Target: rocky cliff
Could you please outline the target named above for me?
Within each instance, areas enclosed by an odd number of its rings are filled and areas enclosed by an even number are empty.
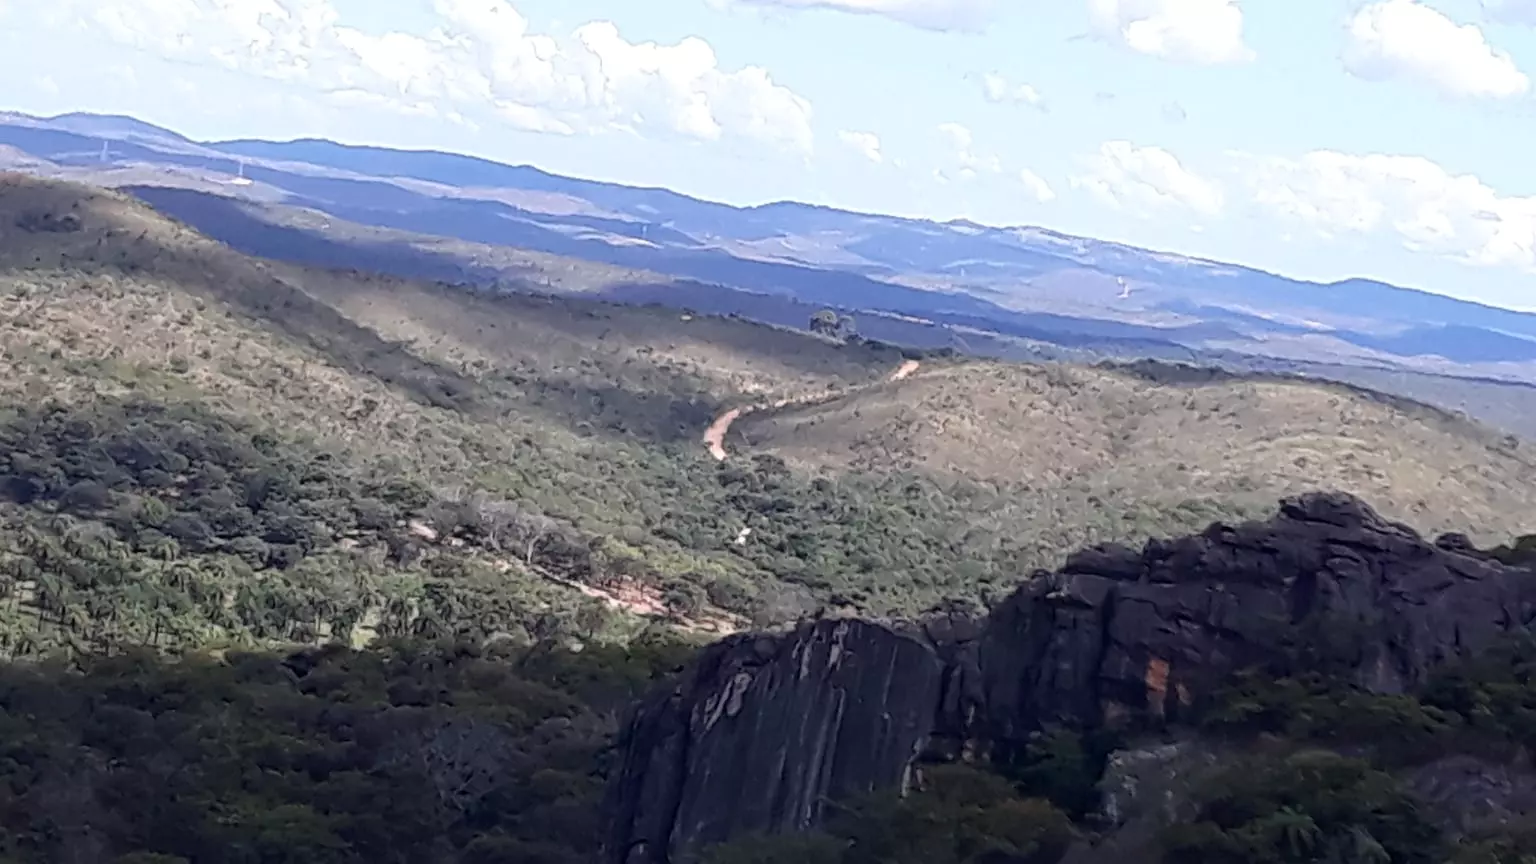
[[[1265,522],[1213,526],[1197,536],[1148,542],[1140,551],[1110,545],[1078,553],[1055,573],[1036,573],[984,619],[949,616],[904,624],[822,619],[783,635],[734,637],[710,647],[675,683],[635,708],[620,738],[623,761],[609,786],[607,860],[613,864],[681,864],[692,850],[742,834],[802,830],[818,825],[828,801],[907,783],[920,760],[954,758],[967,748],[1009,748],[1048,724],[1166,726],[1191,717],[1233,671],[1306,651],[1321,641],[1373,692],[1399,692],[1415,686],[1440,664],[1477,651],[1536,618],[1536,575],[1486,559],[1453,536],[1431,543],[1347,495],[1317,494],[1283,501],[1276,515]]]

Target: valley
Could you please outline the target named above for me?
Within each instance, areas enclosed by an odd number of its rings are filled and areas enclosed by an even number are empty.
[[[1014,361],[868,336],[803,330],[819,308],[779,325],[704,309],[620,300],[598,285],[652,277],[526,257],[545,284],[499,288],[290,256],[258,257],[149,206],[137,193],[12,172],[0,175],[0,652],[11,796],[0,801],[0,852],[21,861],[306,861],[789,864],[1228,862],[1228,849],[1275,849],[1254,810],[1284,805],[1314,823],[1318,850],[1371,841],[1396,862],[1483,864],[1529,846],[1518,796],[1479,789],[1535,786],[1517,752],[1529,727],[1526,630],[1536,617],[1536,459],[1523,439],[1454,411],[1351,384],[1144,360]],[[1171,782],[1191,830],[1180,834],[1120,788]],[[1443,817],[1488,801],[1509,819]]]
[[[1536,864],[1536,177],[1527,147],[1536,137],[1536,0],[1067,0],[579,0],[0,0],[0,864]]]
[[[713,630],[790,622],[819,608],[878,615],[914,613],[946,599],[987,600],[1080,546],[1194,531],[1211,519],[1256,516],[1277,498],[1319,484],[1368,496],[1394,518],[1492,543],[1530,530],[1532,456],[1506,437],[1437,410],[1332,385],[1236,378],[1197,384],[1162,382],[1126,371],[923,356],[868,340],[844,342],[735,319],[526,292],[494,295],[358,271],[321,270],[245,256],[121,194],[11,174],[2,187],[6,375],[12,457],[9,503],[13,524],[67,539],[66,556],[165,554],[208,572],[206,586],[169,588],[195,631],[255,644],[304,632],[405,633],[428,626],[422,598],[434,596],[440,625],[486,636],[568,621],[599,597],[610,602],[581,615],[587,634],[644,625],[622,611],[639,607]],[[93,639],[130,638],[92,616],[99,585],[64,583],[53,590],[51,619],[17,608],[12,646],[69,641],[67,621],[83,620]],[[78,461],[63,449],[84,428],[125,429],[182,454]],[[230,615],[223,597],[263,573],[296,619]],[[182,468],[186,423],[199,424],[234,448],[202,455],[208,476]],[[320,603],[300,572],[341,567]],[[289,507],[322,519],[297,534],[280,524]],[[305,487],[305,465],[323,465],[331,491]],[[275,511],[261,503],[276,471],[287,503]],[[167,533],[165,508],[191,522]]]

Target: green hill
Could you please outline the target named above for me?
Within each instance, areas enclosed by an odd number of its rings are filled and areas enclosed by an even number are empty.
[[[249,645],[421,635],[625,637],[650,618],[704,634],[787,621],[828,605],[878,615],[913,612],[945,599],[992,597],[1086,542],[1169,534],[1252,513],[1309,480],[1370,496],[1388,514],[1483,539],[1527,532],[1536,486],[1527,453],[1470,424],[1325,385],[1219,381],[1198,387],[1157,384],[1090,370],[925,359],[911,378],[890,380],[907,359],[897,349],[680,312],[520,294],[497,296],[373,275],[308,269],[243,256],[119,193],[5,174],[0,186],[0,547],[4,562],[3,651],[26,657],[55,647]],[[723,463],[709,456],[701,437],[719,415],[753,407],[727,432]]]
[[[980,489],[993,500],[971,525],[973,550],[1013,543],[1030,550],[1031,560],[1049,562],[1061,551],[1106,541],[1138,543],[1148,535],[1197,530],[1212,519],[1263,514],[1277,497],[1319,488],[1346,491],[1373,502],[1384,513],[1433,533],[1462,532],[1487,545],[1531,530],[1536,452],[1516,440],[1434,408],[1345,386],[1290,379],[1229,376],[1184,386],[1113,368],[974,363],[922,368],[909,377],[805,405],[749,414],[733,427],[741,455],[772,455],[807,473],[911,473],[947,489]]]
[[[262,641],[352,630],[357,637],[445,628],[487,634],[581,619],[593,630],[597,606],[617,606],[615,592],[577,591],[567,583],[620,585],[642,605],[671,589],[702,627],[728,627],[733,615],[705,610],[704,589],[721,578],[734,605],[750,611],[757,567],[730,551],[688,548],[658,533],[666,514],[693,502],[702,511],[727,494],[697,436],[726,401],[822,393],[870,380],[901,359],[893,349],[849,349],[793,332],[669,312],[520,296],[492,298],[361,275],[306,271],[245,258],[115,193],[7,175],[0,193],[0,419],[9,642],[13,654],[63,642]],[[729,513],[710,513],[712,529],[734,536]],[[671,490],[693,486],[713,491],[681,501]],[[105,560],[124,572],[104,579],[96,572]]]

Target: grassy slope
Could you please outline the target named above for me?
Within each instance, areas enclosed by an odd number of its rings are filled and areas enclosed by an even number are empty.
[[[105,593],[89,562],[119,554],[140,562],[173,539],[204,576],[196,591],[174,574],[133,575],[159,584],[197,638],[280,638],[294,615],[322,630],[366,624],[387,633],[445,627],[483,634],[590,617],[578,592],[549,584],[547,575],[596,586],[640,608],[665,606],[697,623],[739,616],[781,621],[828,602],[878,614],[913,611],[947,595],[995,595],[1085,541],[1146,538],[1268,509],[1278,493],[1317,485],[1350,487],[1423,526],[1505,536],[1528,529],[1530,463],[1475,428],[1426,411],[1418,415],[1330,388],[1240,381],[1180,390],[1081,369],[930,362],[904,383],[883,382],[901,358],[893,349],[839,346],[791,331],[667,311],[520,295],[492,297],[386,277],[312,270],[244,257],[117,194],[10,176],[0,186],[0,405],[34,409],[0,417],[0,432],[32,450],[25,496],[13,482],[4,509],[11,565],[28,556],[20,531],[67,537],[74,575],[44,620],[97,622]],[[70,459],[84,428],[140,436],[186,451],[199,435],[226,443],[170,479],[127,462]],[[818,407],[744,417],[731,432],[732,459],[717,465],[700,447],[699,434],[727,406],[813,399]],[[529,557],[511,513],[552,517]],[[42,215],[79,218],[79,230],[52,233],[15,227]],[[165,511],[208,522],[215,537],[169,531]],[[12,605],[27,606],[39,574],[13,576]],[[279,507],[262,505],[273,472],[290,479]],[[228,612],[241,584],[268,592]],[[292,540],[292,513],[322,526]]]
[[[1148,530],[1166,529],[1167,513],[1196,530],[1208,513],[1262,511],[1279,496],[1317,487],[1350,491],[1426,531],[1461,531],[1491,543],[1531,529],[1536,463],[1530,450],[1472,423],[1429,408],[1339,386],[1287,381],[1239,379],[1178,388],[1103,369],[971,363],[919,371],[910,378],[802,408],[748,415],[734,436],[745,452],[772,454],[806,470],[911,471],[946,482],[988,482],[1006,494],[977,526],[1001,535],[1034,537],[1042,549],[1060,549],[1109,538],[1136,540]]]

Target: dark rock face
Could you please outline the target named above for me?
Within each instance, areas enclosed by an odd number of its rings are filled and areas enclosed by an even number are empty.
[[[655,694],[634,713],[620,739],[625,758],[609,797],[611,861],[636,863],[681,860],[681,853],[742,833],[800,831],[818,824],[827,801],[904,785],[912,761],[930,735],[946,672],[930,644],[886,627],[857,620],[820,621],[783,638],[739,636],[713,645],[673,689]]]
[[[1408,788],[1427,805],[1427,811],[1443,830],[1455,835],[1510,826],[1528,814],[1536,811],[1536,774],[1528,764],[1501,764],[1469,756],[1450,756],[1413,769],[1406,778]]]
[[[1422,682],[1428,673],[1448,660],[1479,650],[1536,615],[1536,589],[1531,574],[1427,543],[1409,528],[1385,521],[1358,500],[1342,496],[1313,495],[1283,503],[1277,518],[1236,527],[1216,525],[1199,535],[1149,543],[1139,554],[1123,550],[1074,558],[1064,570],[1035,580],[998,607],[987,624],[979,652],[988,717],[985,733],[1005,738],[1020,736],[1043,723],[1097,724],[1135,715],[1175,721],[1236,669],[1274,660],[1311,620],[1350,652],[1362,686],[1377,692],[1401,692]]]
[[[1349,496],[1318,494],[1284,501],[1268,522],[1213,526],[1197,536],[1148,543],[1141,551],[1107,545],[1075,554],[1058,573],[1038,573],[982,621],[953,616],[900,625],[821,620],[782,637],[737,637],[711,647],[673,689],[654,695],[635,711],[621,740],[626,761],[610,787],[608,860],[617,864],[681,864],[693,849],[747,833],[793,831],[817,825],[826,799],[902,785],[917,758],[952,758],[974,743],[1006,749],[1046,725],[1164,725],[1186,719],[1233,671],[1280,658],[1310,632],[1337,641],[1364,688],[1395,693],[1418,685],[1438,665],[1478,651],[1536,618],[1536,573],[1503,566],[1452,543],[1430,543]]]
[[[1162,856],[1156,839],[1166,824],[1195,819],[1199,808],[1188,793],[1237,754],[1225,747],[1192,740],[1183,740],[1112,753],[1100,783],[1102,795],[1098,816],[1110,830],[1104,838],[1079,840],[1068,851],[1059,864],[1157,864]]]

